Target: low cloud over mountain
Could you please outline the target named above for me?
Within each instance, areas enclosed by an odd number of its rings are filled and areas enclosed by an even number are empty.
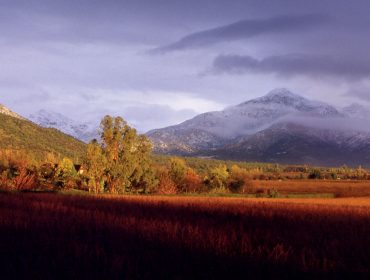
[[[358,59],[351,57],[337,57],[328,55],[288,54],[290,55],[272,56],[261,59],[257,59],[250,56],[232,55],[221,55],[215,58],[213,62],[213,72],[216,73],[242,74],[249,73],[272,74],[285,77],[302,76],[320,77],[325,76],[330,76],[348,79],[358,79],[370,77],[370,60],[362,59]]]
[[[217,158],[242,160],[293,163],[307,163],[323,165],[334,165],[347,164],[351,165],[368,164],[370,157],[370,130],[368,126],[370,111],[362,106],[354,105],[340,110],[323,102],[313,101],[292,93],[285,89],[276,89],[264,96],[222,110],[199,115],[178,125],[150,131],[148,135],[155,145],[155,150],[160,153],[213,157]]]

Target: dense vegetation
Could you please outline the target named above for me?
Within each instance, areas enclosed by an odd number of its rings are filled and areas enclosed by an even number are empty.
[[[107,196],[80,196],[37,194],[0,194],[0,258],[2,279],[82,279],[262,279],[266,277],[270,279],[312,279],[351,278],[355,275],[367,280],[370,275],[370,200],[354,202],[359,206],[351,206],[353,198],[330,205],[325,199],[303,204],[301,200],[286,200],[211,198]]]
[[[86,146],[74,139],[54,130],[44,129],[26,121],[5,116],[5,122],[1,123],[2,127],[12,127],[8,135],[2,135],[2,145],[9,149],[0,149],[0,190],[52,190],[77,189],[95,193],[125,194],[129,193],[158,194],[181,194],[197,193],[220,194],[237,194],[276,197],[288,194],[307,193],[307,180],[321,181],[319,189],[316,185],[309,189],[316,193],[335,196],[361,196],[370,194],[365,184],[360,188],[356,187],[340,188],[340,192],[326,186],[339,186],[338,182],[345,180],[360,180],[365,181],[370,178],[368,171],[362,167],[352,168],[344,166],[336,168],[322,168],[306,166],[291,166],[275,164],[238,162],[196,158],[183,158],[155,155],[151,154],[151,142],[144,136],[139,134],[120,117],[114,118],[107,116],[101,122],[101,139],[93,141]],[[64,151],[65,156],[72,153],[71,157],[61,157],[60,153],[54,153],[51,147],[48,151],[47,145],[61,151],[73,147],[78,150]],[[276,183],[280,181],[298,181],[302,184],[293,188],[286,187],[292,183],[286,183],[282,186]],[[83,159],[82,164],[76,165],[76,158]],[[45,135],[46,141],[37,141]],[[68,144],[62,145],[63,140]]]
[[[72,159],[75,162],[81,162],[85,155],[86,145],[82,142],[55,129],[51,128],[43,128],[29,121],[8,116],[4,114],[0,114],[0,149],[5,150],[28,151],[26,152],[39,160],[45,157],[49,152],[60,158],[67,157]]]

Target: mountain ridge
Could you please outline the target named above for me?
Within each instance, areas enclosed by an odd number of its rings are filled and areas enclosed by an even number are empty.
[[[207,112],[174,126],[149,131],[147,135],[153,141],[156,152],[177,155],[202,156],[212,157],[220,159],[231,159],[261,161],[293,163],[315,163],[324,165],[333,164],[370,164],[370,132],[361,130],[360,122],[355,123],[357,115],[359,109],[366,111],[363,107],[354,106],[340,110],[326,103],[308,99],[293,93],[286,89],[275,89],[263,96],[239,104],[234,106],[230,106],[221,111]],[[247,149],[246,147],[258,147],[259,142],[270,143],[263,150],[255,148],[255,153],[250,152],[253,148]],[[296,150],[283,144],[290,143]],[[331,154],[324,152],[331,150]],[[306,151],[304,155],[296,157]],[[321,153],[315,152],[322,149]],[[356,156],[351,155],[351,150]],[[283,150],[289,148],[289,152]]]
[[[370,118],[370,111],[362,105],[354,104],[338,109],[331,105],[320,101],[311,100],[282,88],[272,90],[263,96],[243,102],[234,106],[230,106],[220,111],[205,112],[179,124],[151,130],[146,134],[154,144],[154,152],[163,154],[191,156],[203,156],[220,159],[234,159],[247,161],[278,162],[304,164],[308,163],[324,165],[340,165],[344,164],[353,165],[368,165],[370,161],[370,130],[367,123]],[[98,125],[93,123],[79,123],[61,114],[42,110],[30,116],[32,121],[44,127],[54,127],[85,142],[98,137],[97,129]]]

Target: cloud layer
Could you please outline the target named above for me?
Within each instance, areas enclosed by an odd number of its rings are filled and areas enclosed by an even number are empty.
[[[234,55],[221,55],[215,58],[213,62],[213,69],[214,73],[221,73],[240,74],[247,73],[270,74],[274,74],[285,77],[290,77],[300,75],[315,77],[332,76],[349,79],[355,79],[370,78],[370,60],[365,59],[361,60],[354,58],[338,56],[322,55],[294,54],[288,54],[290,55],[273,56],[267,57],[259,60],[250,56]]]
[[[286,32],[293,32],[291,33],[303,32],[309,28],[313,28],[326,23],[329,21],[329,17],[318,14],[310,14],[306,15],[288,15],[264,19],[249,19],[238,21],[234,23],[190,34],[184,37],[178,41],[171,44],[160,47],[153,50],[154,53],[164,53],[179,50],[185,50],[191,48],[203,47],[214,44],[246,39],[257,36],[266,34]]]
[[[1,0],[0,6],[0,101],[23,116],[41,109],[63,113],[74,119],[88,121],[108,113],[123,116],[141,131],[180,122],[198,113],[219,109],[263,95],[275,87],[286,87],[299,94],[340,106],[355,102],[370,103],[370,42],[369,38],[370,22],[369,16],[370,4],[368,0],[347,1],[343,0],[310,1],[304,0],[157,0],[104,0],[41,0],[37,1],[21,0]],[[148,55],[148,50],[154,50],[162,55]],[[210,69],[213,75],[199,75]]]

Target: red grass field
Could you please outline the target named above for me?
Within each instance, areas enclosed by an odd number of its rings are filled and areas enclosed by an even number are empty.
[[[254,192],[259,189],[261,190],[276,189],[279,193],[284,194],[300,193],[301,194],[331,194],[335,197],[359,197],[370,196],[370,180],[256,180],[254,181],[250,181],[248,187],[247,185],[246,191],[250,190],[250,191]]]
[[[186,197],[149,197],[79,196],[48,194],[0,194],[0,226],[1,278],[26,279],[62,278],[67,279],[83,278],[162,279],[174,279],[287,278],[314,278],[370,276],[370,198],[312,199],[261,199]]]

